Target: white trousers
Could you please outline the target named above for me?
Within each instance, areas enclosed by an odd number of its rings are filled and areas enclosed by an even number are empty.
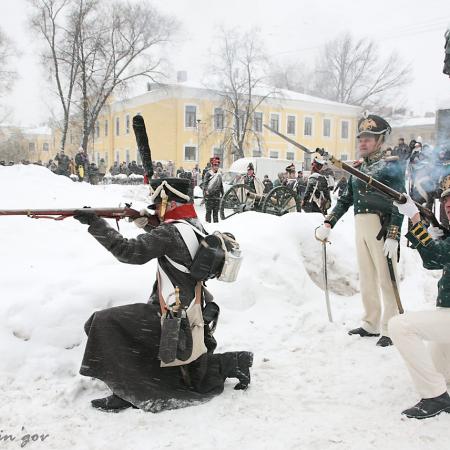
[[[398,313],[398,308],[396,303],[394,291],[390,275],[386,257],[383,250],[384,240],[377,240],[376,238],[381,228],[380,220],[378,214],[357,214],[355,217],[355,236],[360,279],[360,287],[364,310],[364,314],[362,320],[362,328],[369,332],[374,333],[380,332],[384,336],[389,336],[388,327],[389,320]],[[397,269],[397,263],[396,258],[392,260],[396,279],[398,282]]]
[[[438,308],[433,311],[410,312],[393,318],[389,323],[390,336],[405,362],[417,390],[422,398],[432,398],[440,395],[447,391],[447,384],[450,380],[450,308]],[[428,347],[424,341],[429,341]]]

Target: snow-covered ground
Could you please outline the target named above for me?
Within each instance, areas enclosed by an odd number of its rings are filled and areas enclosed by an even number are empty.
[[[255,213],[244,213],[207,228],[232,231],[242,245],[245,258],[238,281],[232,285],[213,281],[208,284],[221,308],[221,319],[216,335],[220,351],[248,349],[255,353],[251,388],[244,392],[233,390],[233,379],[227,384],[224,394],[203,405],[154,415],[137,410],[127,410],[117,414],[102,413],[90,407],[90,400],[109,393],[103,383],[80,376],[78,372],[86,340],[82,326],[94,310],[139,301],[146,302],[154,279],[155,262],[140,266],[120,264],[88,234],[85,226],[70,218],[61,222],[15,217],[0,217],[0,448],[83,449],[247,449],[448,449],[450,445],[450,417],[445,414],[427,421],[414,421],[401,418],[400,411],[416,402],[417,397],[405,368],[394,347],[383,349],[375,346],[375,340],[347,336],[347,330],[357,324],[361,309],[353,237],[353,217],[349,212],[332,233],[328,250],[331,296],[334,324],[327,321],[323,291],[315,283],[321,283],[321,246],[313,237],[314,228],[322,222],[317,214],[293,214],[277,217]],[[0,167],[0,209],[100,206],[117,206],[131,201],[138,210],[146,202],[145,186],[95,186],[73,182],[36,166]],[[406,310],[433,308],[439,273],[424,270],[416,253],[402,243],[401,294]],[[122,221],[120,227],[123,234],[130,237],[140,233],[132,224]],[[42,442],[21,440],[26,434],[50,435]],[[16,441],[3,440],[9,434],[16,437]]]

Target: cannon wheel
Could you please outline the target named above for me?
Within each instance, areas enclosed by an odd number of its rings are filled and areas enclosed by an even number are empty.
[[[262,207],[262,212],[280,216],[288,213],[300,211],[301,207],[299,198],[293,190],[287,187],[283,186],[277,186],[270,191],[265,197]]]
[[[254,200],[249,199],[247,193],[253,192],[244,184],[236,184],[229,189],[224,195],[221,200],[220,207],[220,214],[221,220],[225,220],[235,214],[254,209],[253,208]]]

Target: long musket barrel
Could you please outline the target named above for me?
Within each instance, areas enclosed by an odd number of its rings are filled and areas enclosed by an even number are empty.
[[[68,217],[72,217],[75,213],[75,211],[85,210],[94,211],[98,217],[120,219],[127,217],[136,218],[140,216],[139,211],[128,207],[123,208],[85,208],[63,209],[14,209],[0,210],[0,216],[25,216],[33,218],[47,218],[57,220],[62,220]]]
[[[356,168],[333,157],[334,156],[329,156],[329,160],[332,164],[341,169],[354,176],[375,189],[381,192],[398,203],[402,204],[406,203],[407,199],[405,195],[378,181],[372,177],[362,172]],[[449,231],[442,225],[439,222],[432,211],[417,202],[414,202],[418,208],[422,216],[424,216],[433,226],[438,227],[447,232]]]

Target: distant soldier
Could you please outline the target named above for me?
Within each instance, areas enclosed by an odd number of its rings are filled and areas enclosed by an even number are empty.
[[[296,171],[294,163],[292,163],[285,168],[286,172],[286,177],[284,181],[284,185],[289,187],[293,189],[296,185],[297,180],[296,175]]]
[[[277,176],[277,180],[276,178],[273,183],[273,187],[277,187],[283,185],[286,177],[286,173],[284,172],[279,172]]]
[[[354,205],[355,223],[355,234],[361,293],[364,310],[361,326],[349,331],[349,335],[358,335],[362,337],[369,337],[382,335],[376,345],[384,347],[392,345],[388,330],[388,321],[398,313],[397,297],[398,289],[397,262],[400,233],[403,217],[397,210],[390,199],[354,177],[350,177],[344,194],[339,198],[335,207],[325,219],[324,224],[316,230],[316,236],[322,240],[327,240],[331,230],[350,207]],[[397,158],[387,158],[382,148],[384,140],[391,130],[389,123],[381,117],[374,115],[368,115],[359,120],[358,127],[359,151],[364,160],[357,169],[400,192],[404,192],[405,188],[404,169]]]
[[[220,205],[220,201],[224,193],[222,178],[222,175],[219,169],[220,165],[220,159],[217,157],[210,158],[211,168],[204,176],[203,188],[206,212],[205,222],[211,222],[211,215],[214,223],[219,221],[218,214]]]
[[[75,166],[76,164],[79,180],[81,183],[86,175],[87,177],[89,161],[87,154],[83,149],[84,148],[80,147],[78,152],[75,156]]]
[[[331,205],[331,198],[327,180],[325,176],[321,174],[321,170],[324,164],[323,160],[316,157],[313,161],[311,167],[311,174],[308,179],[306,189],[302,203],[302,207],[305,212],[318,212],[326,215]]]
[[[56,173],[59,175],[69,176],[69,166],[70,160],[63,150],[62,150],[55,156],[54,161],[58,162],[58,167]]]
[[[264,193],[266,193],[270,192],[273,188],[274,187],[272,181],[270,180],[268,175],[264,175],[263,183],[264,187]]]
[[[110,172],[112,176],[118,175],[120,173],[120,169],[118,161],[114,161],[113,165],[110,169]]]
[[[303,176],[303,172],[298,170],[297,175],[297,186],[296,191],[297,189],[297,195],[299,196],[300,200],[303,200],[305,192],[306,192],[307,179]]]
[[[253,164],[250,162],[248,165],[246,174],[243,178],[243,182],[245,186],[247,186],[250,191],[255,192],[256,192],[255,181],[256,177]]]

